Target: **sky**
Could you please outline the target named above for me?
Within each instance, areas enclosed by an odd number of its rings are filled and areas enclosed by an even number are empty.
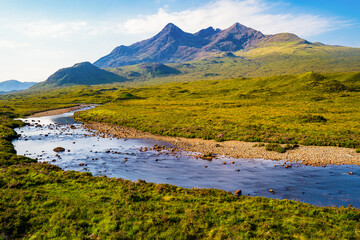
[[[58,69],[71,66],[76,63],[86,61],[93,62],[106,55],[118,45],[129,45],[135,42],[149,38],[159,32],[167,23],[172,22],[185,31],[193,33],[210,26],[217,28],[224,29],[237,22],[260,31],[266,34],[273,34],[283,32],[290,32],[313,42],[321,42],[326,44],[356,47],[360,47],[360,0],[345,0],[339,1],[323,0],[171,0],[25,0],[0,0],[0,81],[11,80],[43,82]]]

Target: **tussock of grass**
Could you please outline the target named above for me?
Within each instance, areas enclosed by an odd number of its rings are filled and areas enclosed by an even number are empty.
[[[271,144],[267,144],[265,147],[266,150],[269,151],[273,151],[281,153],[285,153],[286,149],[279,144],[273,143],[269,143]]]

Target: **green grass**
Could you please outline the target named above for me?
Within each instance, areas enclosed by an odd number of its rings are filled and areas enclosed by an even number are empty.
[[[360,113],[358,105],[360,98],[360,73],[348,73],[320,74],[311,72],[306,74],[247,79],[243,78],[228,80],[199,81],[188,83],[175,83],[139,88],[130,88],[116,91],[115,95],[120,95],[124,92],[140,98],[121,101],[115,99],[111,102],[92,110],[75,115],[82,121],[89,121],[106,122],[135,128],[144,131],[162,135],[175,136],[193,138],[214,139],[218,141],[235,140],[286,144],[287,143],[308,145],[335,146],[354,148],[360,147]]]
[[[255,141],[347,146],[359,148],[359,73],[338,73],[321,75],[313,73],[303,75],[248,79],[243,78],[230,80],[167,84],[140,88],[112,85],[88,87],[83,86],[25,93],[0,97],[0,239],[51,239],[141,239],[164,238],[194,239],[198,238],[213,239],[284,239],[297,238],[360,239],[360,210],[352,208],[321,208],[298,202],[245,196],[237,198],[227,191],[209,189],[187,189],[164,184],[157,185],[140,181],[136,183],[121,179],[101,177],[93,177],[89,174],[62,170],[52,165],[36,163],[31,159],[16,155],[10,140],[17,136],[13,129],[23,123],[14,119],[34,112],[76,105],[80,103],[99,103],[104,105],[77,115],[81,119],[107,122],[134,127],[139,129],[164,135],[211,138],[221,141],[232,139]],[[286,145],[286,150],[295,145]]]

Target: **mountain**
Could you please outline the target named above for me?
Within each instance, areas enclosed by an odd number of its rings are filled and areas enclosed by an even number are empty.
[[[238,51],[242,49],[247,49],[254,45],[258,43],[262,40],[266,38],[262,33],[253,29],[247,27],[238,23],[236,23],[229,28],[219,32],[210,37],[210,41],[207,45],[203,47],[203,50],[210,51]]]
[[[237,23],[224,30],[216,29],[210,27],[193,34],[185,32],[170,22],[158,34],[151,38],[140,42],[135,43],[129,46],[122,45],[116,48],[109,54],[96,61],[94,65],[100,68],[104,68],[111,67],[111,68],[142,63],[149,63],[153,62],[168,63],[184,62],[209,57],[226,52],[233,52],[241,50],[246,50],[256,46],[261,42],[273,42],[277,40],[276,35],[265,35],[258,31]],[[305,40],[298,38],[295,34],[293,37],[303,41]],[[279,40],[284,41],[284,37]]]
[[[32,86],[38,83],[34,82],[22,82],[15,80],[9,80],[7,81],[0,82],[0,91],[3,92],[16,91],[20,90],[24,90],[31,87]]]
[[[133,81],[148,81],[153,80],[155,82],[191,81],[201,79],[221,79],[243,77],[257,77],[290,74],[299,74],[307,72],[360,72],[360,48],[327,45],[315,42],[310,42],[291,33],[281,33],[269,35],[265,35],[258,31],[237,23],[224,30],[209,28],[203,29],[193,34],[187,33],[170,23],[159,33],[152,38],[127,46],[121,46],[116,48],[108,55],[96,61],[94,65]],[[164,66],[168,67],[172,68],[172,74],[152,74],[144,70],[143,64],[153,64],[157,62],[163,66],[154,68],[164,70]]]
[[[155,36],[147,40],[142,41],[129,46],[121,46],[117,47],[108,55],[95,62],[94,65],[100,68],[124,66],[125,65],[131,65],[140,63],[161,62],[168,62],[185,61],[194,59],[194,56],[203,45],[205,40],[201,37],[183,31],[172,23],[170,23],[165,26],[163,30]]]
[[[36,85],[31,89],[41,88],[56,87],[60,86],[83,85],[91,85],[104,84],[118,82],[122,82],[127,80],[126,78],[112,73],[99,68],[95,66],[88,62],[82,62],[75,65],[71,67],[61,69],[56,72],[52,75],[45,81]]]

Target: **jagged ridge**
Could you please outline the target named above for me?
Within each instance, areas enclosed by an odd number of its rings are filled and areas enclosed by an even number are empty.
[[[115,48],[112,52],[96,61],[94,65],[100,68],[117,67],[142,63],[149,63],[154,62],[165,63],[184,62],[198,59],[215,53],[230,52],[248,49],[252,47],[256,47],[260,42],[286,41],[285,37],[275,37],[278,35],[271,35],[267,36],[256,30],[247,27],[238,23],[233,24],[232,26],[224,30],[216,29],[210,27],[193,34],[185,32],[170,22],[158,34],[151,38],[128,46],[123,45]],[[299,41],[306,41],[292,34],[288,38],[290,42],[296,39]]]

